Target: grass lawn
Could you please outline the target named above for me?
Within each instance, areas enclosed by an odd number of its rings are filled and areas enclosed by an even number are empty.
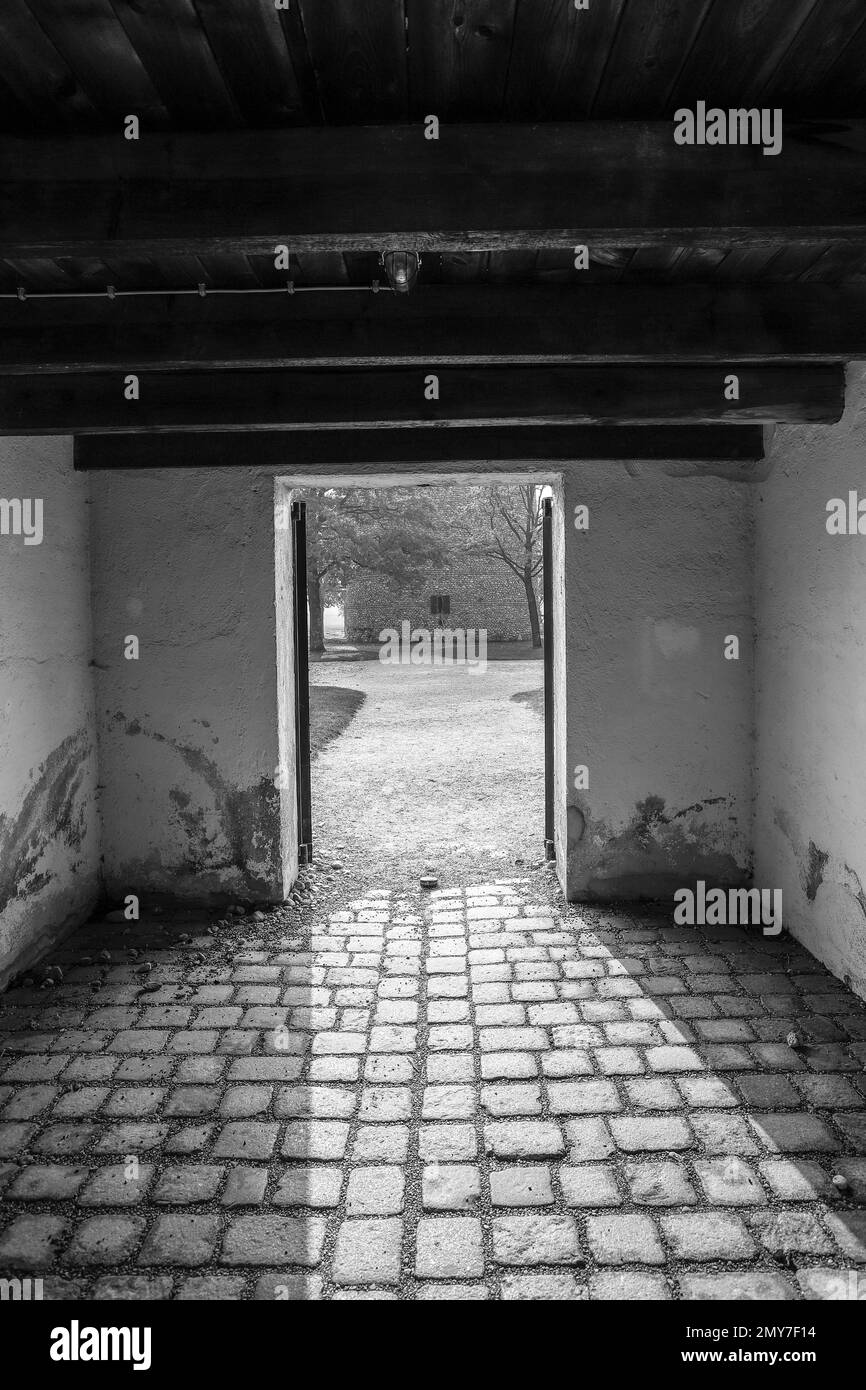
[[[348,688],[330,686],[310,685],[310,732],[311,752],[314,757],[323,750],[346,729],[366,698],[363,692]]]

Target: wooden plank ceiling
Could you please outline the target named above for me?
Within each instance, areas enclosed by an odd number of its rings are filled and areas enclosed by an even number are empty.
[[[725,104],[783,105],[789,117],[866,116],[866,13],[861,0],[592,0],[588,11],[577,11],[571,0],[294,0],[281,12],[271,0],[5,0],[0,10],[0,74],[4,130],[110,130],[132,109],[149,128],[204,129],[416,120],[433,111],[448,122],[663,118],[700,97]]]
[[[276,10],[273,0],[4,0],[0,8],[0,133],[67,137],[118,132],[124,115],[136,113],[145,132],[217,131],[416,121],[433,112],[448,123],[668,119],[677,108],[702,99],[721,104],[783,106],[786,121],[866,118],[866,6],[862,0],[593,0],[588,11],[577,11],[570,0],[292,0],[288,10]],[[866,278],[866,246],[829,238],[795,245],[592,248],[585,284],[819,282],[836,285]],[[268,256],[225,252],[206,255],[10,258],[0,261],[0,293],[116,288],[266,287],[286,280]],[[420,284],[557,284],[574,281],[572,259],[566,250],[532,249],[427,254]],[[375,252],[310,251],[293,255],[289,273],[299,286],[367,284],[381,273]]]

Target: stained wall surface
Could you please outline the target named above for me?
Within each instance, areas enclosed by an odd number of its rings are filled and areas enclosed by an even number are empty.
[[[0,984],[87,917],[98,895],[100,838],[97,798],[97,750],[93,690],[88,521],[88,478],[73,472],[71,438],[3,438],[0,442],[0,517],[0,553]],[[31,504],[22,513],[30,541],[16,524],[15,502]],[[42,503],[41,544],[38,507]]]
[[[565,476],[565,597],[568,775],[567,889],[570,899],[663,897],[702,878],[719,886],[749,882],[751,871],[753,736],[753,572],[751,487],[732,477],[713,476],[681,465],[588,463],[569,468]],[[589,507],[588,530],[574,529],[575,507]],[[739,660],[725,659],[726,638],[739,639]],[[586,767],[589,787],[575,786],[575,768]]]
[[[280,900],[284,892],[275,594],[274,479],[263,472],[239,469],[101,473],[93,490],[93,600],[106,886],[116,899],[136,892],[165,893],[218,902],[228,898]],[[130,637],[139,639],[138,660],[125,657]]]
[[[777,429],[769,454],[771,469],[756,498],[757,616],[758,620],[757,681],[758,776],[756,815],[757,876],[764,885],[782,888],[785,924],[820,960],[866,998],[866,363],[849,367],[846,412],[838,426]],[[836,498],[847,504],[852,491],[863,504],[863,534],[828,534],[828,506]]]

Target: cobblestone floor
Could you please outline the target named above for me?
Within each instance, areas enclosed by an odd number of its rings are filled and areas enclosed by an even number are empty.
[[[137,924],[90,924],[57,957],[64,976],[52,986],[12,988],[0,1002],[0,1277],[43,1277],[46,1297],[306,1299],[767,1299],[853,1297],[866,1291],[866,1008],[792,941],[728,929],[675,928],[656,916],[553,907],[543,900],[543,876],[431,893],[325,891],[329,900],[216,926],[204,919],[165,914]],[[785,1039],[793,1028],[807,1045],[792,1050]]]

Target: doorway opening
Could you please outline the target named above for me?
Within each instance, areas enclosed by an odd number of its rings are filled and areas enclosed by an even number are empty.
[[[563,528],[560,479],[549,474],[422,475],[286,477],[276,480],[277,611],[283,871],[287,887],[308,861],[335,872],[369,867],[403,883],[515,878],[564,870],[564,773]]]

